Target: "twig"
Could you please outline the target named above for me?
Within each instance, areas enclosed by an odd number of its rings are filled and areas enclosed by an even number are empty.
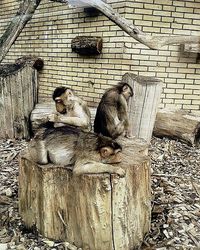
[[[188,236],[190,237],[193,242],[194,242],[198,249],[200,248],[200,245],[196,238],[188,231],[187,232]]]
[[[153,176],[157,177],[155,176],[160,177],[173,177],[182,178],[183,179],[188,177],[179,176],[179,175],[163,174],[152,174],[152,176]]]
[[[194,189],[195,190],[197,195],[200,197],[200,192],[196,186],[196,184],[191,180],[192,185]]]
[[[64,225],[67,229],[67,225],[64,220],[60,212],[61,211],[57,211],[59,217],[61,221]]]

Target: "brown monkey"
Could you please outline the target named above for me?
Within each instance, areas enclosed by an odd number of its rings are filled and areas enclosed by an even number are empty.
[[[56,109],[58,113],[52,115],[48,115],[49,121],[54,122],[54,126],[57,127],[64,126],[67,124],[79,127],[86,131],[90,131],[91,129],[90,111],[89,110],[86,103],[82,99],[75,95],[72,89],[64,87],[57,87],[54,91],[53,95],[52,97],[55,102],[56,106]]]
[[[110,165],[121,162],[121,151],[122,149],[120,145],[109,137],[102,136],[89,132],[85,132],[78,128],[71,126],[67,125],[67,126],[48,129],[43,129],[39,130],[35,137],[29,144],[29,152],[31,157],[34,162],[41,164],[47,164],[50,162],[55,164],[66,165],[64,166],[74,165],[73,172],[75,175],[88,174],[105,173],[117,174],[122,177],[126,174],[121,167]]]
[[[131,96],[133,96],[133,91],[130,85],[126,84],[128,83],[119,82],[118,85],[113,87],[105,92],[101,99],[101,100],[97,108],[97,110],[94,122],[94,132],[101,134],[105,136],[108,136],[114,139],[123,134],[124,132],[126,137],[131,137],[130,133],[128,117],[128,101]]]

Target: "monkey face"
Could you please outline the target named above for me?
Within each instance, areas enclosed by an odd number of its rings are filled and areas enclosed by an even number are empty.
[[[133,97],[133,93],[132,88],[131,89],[128,85],[124,85],[123,88],[122,92],[123,90],[123,94],[126,100],[128,100],[132,95]]]
[[[60,114],[65,114],[66,112],[66,107],[63,102],[63,101],[60,97],[56,97],[58,98],[55,98],[56,108],[57,112],[62,113]]]
[[[120,163],[122,160],[121,153],[121,149],[113,149],[112,147],[108,146],[104,147],[103,146],[100,150],[101,162],[104,163],[109,164],[113,164]]]

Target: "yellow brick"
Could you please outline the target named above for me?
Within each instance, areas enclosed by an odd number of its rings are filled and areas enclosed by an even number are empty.
[[[188,105],[192,103],[192,101],[190,100],[186,100],[180,99],[182,100],[177,99],[176,101],[175,99],[175,104],[188,104]]]
[[[199,105],[183,105],[183,109],[188,110],[196,110],[194,109],[199,110]]]

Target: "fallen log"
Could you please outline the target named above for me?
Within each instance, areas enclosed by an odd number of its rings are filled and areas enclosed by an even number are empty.
[[[72,243],[84,250],[97,250],[104,249],[108,250],[119,249],[125,249],[130,250],[140,246],[144,236],[150,229],[151,194],[150,185],[150,164],[149,157],[146,156],[147,148],[147,144],[138,140],[135,140],[123,145],[123,160],[119,165],[126,170],[126,176],[123,178],[119,178],[114,175],[106,174],[95,174],[91,175],[87,174],[80,176],[73,176],[71,169],[63,166],[56,166],[51,164],[45,165],[39,165],[30,160],[28,153],[24,153],[21,157],[19,176],[19,202],[20,214],[27,227],[31,227],[35,224],[40,233],[47,237]]]
[[[191,145],[194,145],[199,143],[200,135],[200,116],[181,110],[160,109],[157,114],[153,132],[154,135],[158,137],[165,137],[163,136],[169,137],[174,139],[178,139]]]

